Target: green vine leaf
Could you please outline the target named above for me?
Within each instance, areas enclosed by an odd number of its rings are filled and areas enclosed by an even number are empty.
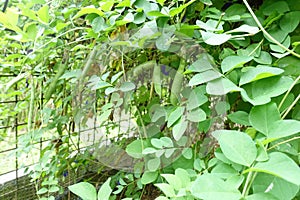
[[[223,73],[229,72],[235,68],[241,67],[245,64],[253,59],[253,57],[249,56],[239,56],[233,55],[235,56],[229,56],[224,59],[221,64],[221,68]]]
[[[227,158],[233,162],[246,166],[250,166],[254,161],[256,157],[257,153],[257,150],[255,144],[251,138],[250,136],[245,133],[237,131],[225,130],[219,130],[213,132],[213,136],[217,139],[220,145],[222,151]]]
[[[243,90],[241,90],[241,94],[244,99],[254,105],[259,105],[266,104],[271,101],[271,98],[274,97],[278,96],[282,94],[289,89],[293,82],[293,79],[289,77],[283,76],[276,76],[272,77],[266,78],[252,82],[243,86]]]
[[[213,32],[200,31],[203,39],[206,44],[213,45],[220,45],[228,41],[231,37],[231,35],[225,33],[221,34],[211,33]]]
[[[238,189],[235,188],[231,185],[226,184],[225,181],[220,178],[216,175],[212,174],[205,174],[197,177],[197,178],[194,182],[191,187],[191,191],[192,195],[199,199],[210,200],[222,199],[223,200],[238,200],[242,197],[241,194]]]
[[[268,104],[262,105],[253,107],[250,112],[249,116],[249,120],[252,126],[257,130],[266,135],[269,133],[271,125],[275,122],[281,119],[280,114],[275,103],[270,103]]]
[[[258,80],[281,74],[285,71],[279,68],[263,66],[258,66],[255,68],[249,69],[249,70],[242,74],[239,84],[240,86]]]
[[[110,186],[111,177],[109,177],[103,184],[100,188],[98,192],[98,196],[97,194],[98,200],[109,200],[110,195],[112,191],[111,187]]]
[[[267,173],[272,175],[277,176],[287,181],[296,185],[300,185],[300,169],[299,167],[293,160],[283,153],[279,152],[273,152],[269,154],[269,160],[265,162],[260,162],[253,166],[255,167],[250,168],[250,171],[255,171]]]
[[[82,182],[75,184],[68,187],[71,192],[72,192],[84,200],[96,200],[97,196],[97,193],[95,188],[92,184],[85,182]]]

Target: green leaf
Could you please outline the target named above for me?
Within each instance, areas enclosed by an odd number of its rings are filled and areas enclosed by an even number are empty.
[[[196,1],[194,0],[193,0],[189,1],[189,2],[184,4],[177,8],[171,9],[169,13],[170,16],[173,17],[178,14],[182,12],[183,12],[184,9],[188,6],[194,2]]]
[[[159,11],[151,11],[147,13],[147,16],[162,17],[168,17],[168,15],[164,14]]]
[[[172,111],[168,117],[167,127],[170,127],[171,126],[183,115],[184,109],[183,107],[177,107],[173,112]]]
[[[296,120],[280,120],[271,124],[271,126],[267,134],[268,138],[277,139],[284,137],[290,136],[300,132],[300,121]]]
[[[269,154],[269,160],[265,162],[260,162],[256,164],[253,168],[250,168],[251,171],[255,171],[262,172],[274,175],[279,177],[287,181],[296,185],[300,185],[300,169],[298,165],[289,157],[283,153],[279,152],[273,152]]]
[[[225,73],[234,69],[234,68],[241,67],[246,63],[252,60],[254,58],[250,56],[240,56],[232,55],[234,56],[229,56],[224,59],[221,63],[221,68],[223,73]]]
[[[142,158],[145,156],[141,153],[143,152],[143,147],[146,148],[148,146],[146,142],[147,141],[141,140],[135,140],[132,142],[128,145],[127,145],[126,149],[126,153],[132,157],[135,158]]]
[[[157,152],[157,151],[158,150],[151,147],[147,147],[149,148],[145,148],[142,152],[142,154],[146,155],[147,154],[151,154]],[[152,143],[152,140],[151,141]]]
[[[171,185],[164,183],[156,183],[158,184],[153,184],[160,189],[167,197],[175,197],[176,195],[174,189]]]
[[[193,86],[208,82],[209,81],[214,80],[222,76],[223,75],[218,72],[214,70],[208,70],[206,71],[205,71],[201,73],[199,73],[193,76],[189,82],[189,86]]]
[[[58,192],[59,191],[59,187],[55,186],[51,186],[49,189],[50,194],[51,193]]]
[[[42,7],[37,11],[37,14],[40,20],[45,23],[48,24],[50,19],[49,12],[49,7],[50,6],[46,5]]]
[[[212,169],[211,173],[218,176],[218,177],[223,179],[227,179],[235,175],[239,175],[238,174],[237,170],[236,170],[231,166],[227,164],[223,163],[221,163],[217,165]]]
[[[103,16],[104,14],[101,10],[96,8],[93,6],[86,6],[88,7],[84,7],[80,9],[80,11],[72,18],[75,19],[81,17],[81,16],[94,13],[100,15],[98,16]]]
[[[188,120],[193,122],[197,122],[204,121],[206,118],[206,113],[200,108],[196,108],[198,109],[190,110],[192,111],[188,112],[187,117]]]
[[[98,200],[108,200],[112,191],[112,190],[109,184],[110,184],[111,178],[110,176],[100,188],[98,192]]]
[[[157,0],[157,2],[162,6],[165,4],[163,3],[167,0]]]
[[[285,31],[280,29],[279,27],[275,27],[275,28],[269,30],[269,34],[275,39],[279,42],[282,43],[286,38],[288,34],[289,33]],[[272,41],[269,37],[265,36],[265,37],[268,41],[272,42]]]
[[[68,187],[70,191],[78,196],[84,200],[96,200],[97,196],[97,193],[95,188],[92,184],[85,182],[82,182],[75,184]]]
[[[191,187],[191,191],[192,195],[198,198],[205,200],[214,200],[218,199],[227,200],[239,200],[242,196],[238,189],[237,189],[230,185],[225,183],[222,179],[215,175],[211,174],[204,174],[199,176],[198,176],[196,180],[194,182]]]
[[[92,89],[90,90],[96,90],[105,88],[110,86],[112,85],[104,81],[99,80],[98,82],[93,82],[88,85],[93,87],[90,88]]]
[[[254,59],[257,63],[261,64],[265,64],[268,65],[272,64],[272,59],[271,55],[267,52],[265,51],[261,51],[260,55],[258,57],[254,57]]]
[[[274,1],[276,2],[269,3],[263,10],[263,14],[268,16],[274,13],[279,14],[284,13],[290,10],[288,5],[286,1]]]
[[[166,180],[170,185],[170,186],[176,190],[180,190],[182,187],[182,185],[180,177],[177,176],[173,174],[162,174],[161,176],[165,178]]]
[[[47,193],[48,191],[48,189],[43,187],[44,188],[39,189],[37,192],[38,195]]]
[[[210,32],[200,31],[200,32],[205,43],[209,44],[210,45],[220,45],[224,43],[230,39],[231,37],[232,36],[224,33],[222,34],[218,34]]]
[[[239,85],[243,85],[257,80],[273,76],[281,74],[285,71],[279,68],[263,66],[259,66],[261,67],[258,67],[250,69],[244,73],[242,74]]]
[[[172,37],[176,29],[174,26],[171,26],[167,28],[164,28],[162,33],[160,37],[155,41],[156,47],[161,51],[167,51],[171,45],[173,38],[174,37]]]
[[[279,24],[281,29],[290,33],[291,32],[292,32],[296,29],[299,24],[300,20],[300,12],[298,11],[295,11],[287,13],[280,19],[280,23]]]
[[[145,22],[146,20],[146,15],[145,14],[141,12],[142,13],[138,13],[134,14],[134,19],[133,23],[136,24],[141,24]]]
[[[120,87],[119,89],[123,92],[127,92],[135,89],[135,87],[136,87],[134,83],[130,82],[123,82]]]
[[[153,172],[147,171],[142,175],[141,182],[144,186],[145,185],[153,182],[157,179],[158,175],[158,172],[157,171]]]
[[[226,78],[220,78],[209,82],[208,83],[206,87],[207,93],[213,95],[223,95],[228,93],[231,92],[241,91],[242,89],[235,85],[233,82]]]
[[[243,86],[245,90],[241,90],[241,94],[244,99],[254,105],[260,105],[265,104],[271,101],[271,97],[275,97],[280,95],[282,94],[289,89],[294,80],[289,77],[283,76],[282,77],[276,76],[272,77],[271,77],[252,82]]]
[[[220,145],[222,151],[226,157],[230,160],[234,162],[242,165],[249,166],[253,163],[255,159],[257,154],[257,150],[255,144],[249,135],[246,134],[242,132],[237,131],[223,130],[218,130],[213,132],[213,136],[216,137]]]
[[[257,130],[266,135],[270,132],[271,125],[275,122],[281,119],[280,114],[275,103],[271,102],[273,103],[270,103],[253,107],[250,112],[249,117],[250,124]]]
[[[252,186],[254,193],[262,193],[267,192],[265,193],[270,194],[277,198],[275,199],[282,200],[293,199],[297,193],[299,189],[299,186],[295,185],[280,178],[269,174],[263,173],[259,173],[255,178],[253,183]]]
[[[130,12],[128,13],[127,13],[123,19],[123,21],[131,22],[134,21],[134,15]]]
[[[197,87],[193,89],[189,96],[187,104],[187,110],[192,110],[202,105],[208,101],[208,99],[206,95],[204,95],[204,92],[203,92]]]
[[[193,156],[193,150],[190,148],[185,148],[184,150],[183,148],[182,155],[183,157],[187,159],[191,159]]]
[[[229,114],[228,117],[232,122],[243,125],[248,126],[250,126],[249,118],[248,118],[249,116],[247,112],[241,111],[236,111],[236,112]]]
[[[156,158],[151,159],[147,161],[147,167],[149,171],[153,172],[159,169],[161,162],[160,163],[160,158],[156,157]]]
[[[177,168],[175,171],[175,175],[180,178],[182,187],[184,187],[184,188],[188,186],[190,183],[191,182],[189,172],[188,174],[187,170],[181,168]]]
[[[174,146],[173,143],[172,139],[168,137],[162,137],[159,139],[163,142],[163,146],[169,148],[173,147]]]
[[[151,139],[151,144],[155,147],[159,149],[161,149],[163,147],[163,143],[160,139],[154,138]]]
[[[200,58],[202,59],[199,59],[192,63],[188,68],[191,72],[203,72],[213,68],[212,64],[206,59],[204,58]]]
[[[157,104],[153,105],[150,109],[150,114],[149,114],[151,118],[151,121],[154,122],[155,122],[161,118],[166,116],[167,113],[166,113],[165,109],[161,106]]]
[[[286,50],[276,44],[270,44],[270,46],[271,50],[279,53],[283,53],[287,51]],[[282,45],[286,47],[287,48],[289,48],[291,43],[291,39],[290,36],[287,36],[285,40],[283,41]]]
[[[94,32],[97,33],[98,33],[108,27],[105,22],[104,18],[99,16],[100,17],[96,17],[92,22],[91,25],[93,29]]]
[[[172,134],[175,140],[177,141],[182,137],[186,130],[188,125],[188,122],[183,120],[182,120],[174,126],[172,130]]]
[[[225,32],[228,33],[232,33],[243,32],[251,34],[253,34],[253,35],[257,33],[258,31],[259,33],[259,28],[254,26],[250,26],[246,24],[244,24],[239,27],[232,30]]]
[[[224,22],[223,21],[219,22],[218,20],[214,20],[210,19],[205,22],[205,23],[200,20],[197,20],[196,23],[200,28],[205,30],[209,32],[213,32],[216,31],[220,32],[223,31],[223,26]]]

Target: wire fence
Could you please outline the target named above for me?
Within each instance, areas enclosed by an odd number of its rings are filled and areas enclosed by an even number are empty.
[[[28,172],[36,163],[40,162],[43,149],[53,142],[52,136],[54,134],[50,131],[41,133],[42,135],[40,139],[30,144],[30,149],[24,145],[24,140],[28,139],[28,124],[29,104],[28,94],[30,91],[30,79],[24,77],[17,81],[13,81],[19,76],[16,74],[0,74],[0,84],[3,85],[0,98],[0,177],[0,199],[10,200],[9,199],[25,200],[37,198],[36,193],[37,190],[36,183],[32,182],[30,177],[28,176]],[[79,150],[94,144],[95,133],[97,130],[93,123],[89,123],[89,127],[78,126],[74,128],[75,125],[68,121],[69,126],[70,126],[68,131],[64,131],[62,137],[72,137],[74,141],[76,141]],[[40,111],[43,110],[44,99],[42,90],[46,81],[37,81],[36,88],[40,88],[40,94],[35,99],[35,113],[34,120],[30,123],[33,129],[39,130],[40,122],[38,119],[41,117]],[[68,177],[73,177],[63,179],[60,185],[66,188],[68,186],[83,178],[85,175],[85,170],[79,170],[77,171],[69,171]],[[94,137],[89,137],[87,142],[82,141],[82,137],[87,137],[85,135],[93,135]],[[14,82],[14,84],[10,86],[10,82]],[[74,134],[75,130],[77,134]]]

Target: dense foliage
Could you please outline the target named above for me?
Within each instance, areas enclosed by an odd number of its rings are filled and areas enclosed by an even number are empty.
[[[1,73],[13,73],[15,77],[2,86],[1,100],[16,96],[26,100],[13,108],[0,106],[2,124],[6,124],[18,113],[27,120],[26,132],[20,139],[18,153],[30,154],[41,139],[53,141],[43,148],[40,160],[31,171],[31,179],[41,181],[37,186],[37,193],[41,199],[54,199],[54,195],[65,192],[58,184],[67,170],[74,171],[96,160],[120,171],[104,180],[99,189],[87,182],[83,182],[70,186],[69,190],[85,199],[115,199],[119,197],[130,199],[141,199],[146,187],[153,184],[162,194],[156,200],[173,199],[187,199],[222,200],[245,199],[250,200],[273,199],[285,200],[299,198],[300,176],[299,144],[300,116],[299,92],[300,64],[299,38],[300,4],[294,0],[236,1],[209,0],[175,1],[155,0],[53,1],[36,0],[11,2],[5,13],[0,12]],[[84,126],[92,116],[97,116],[97,121],[105,130],[105,137],[111,139],[112,144],[99,148],[96,144],[83,153],[78,140],[78,126]],[[133,130],[121,131],[118,116],[131,118],[135,125]],[[122,165],[127,159],[132,163],[128,166]],[[4,140],[8,135],[0,135],[0,139]],[[22,87],[14,87],[18,82]]]

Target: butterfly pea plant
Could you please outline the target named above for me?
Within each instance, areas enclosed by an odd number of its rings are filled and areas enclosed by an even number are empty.
[[[300,5],[296,1],[284,0],[247,1],[199,0],[186,1],[146,0],[95,1],[89,2],[53,2],[43,5],[44,1],[33,2],[29,5],[12,3],[10,12],[0,13],[2,43],[9,49],[8,57],[1,56],[2,72],[11,70],[28,78],[33,87],[24,94],[30,108],[28,114],[28,136],[23,138],[24,150],[31,151],[33,140],[39,141],[41,133],[50,130],[58,130],[58,137],[69,143],[73,143],[72,147],[64,145],[58,146],[57,157],[53,154],[57,143],[45,148],[42,161],[34,174],[34,178],[48,181],[37,190],[41,198],[53,199],[55,193],[64,193],[58,182],[65,169],[74,170],[87,164],[86,157],[69,158],[69,152],[79,149],[71,134],[64,135],[70,122],[85,123],[90,115],[97,115],[108,136],[114,132],[112,127],[118,126],[114,112],[120,110],[125,112],[129,110],[137,128],[130,138],[122,137],[122,142],[112,140],[114,154],[102,150],[96,151],[95,158],[125,173],[110,176],[97,187],[87,182],[81,182],[67,187],[70,191],[83,199],[145,199],[147,186],[152,185],[159,194],[148,198],[160,200],[169,199],[185,200],[194,199],[212,200],[217,199],[231,200],[236,199],[257,200],[266,199],[283,200],[299,198],[300,176],[299,159],[300,105],[300,68],[299,39]],[[31,127],[34,113],[35,98],[41,94],[45,95],[43,104],[49,104],[60,109],[44,108],[41,113],[43,127]],[[88,107],[93,98],[98,107]],[[45,89],[37,85],[47,79]],[[13,85],[22,78],[18,77],[8,84]],[[84,106],[71,106],[75,103],[83,101]],[[72,96],[75,90],[82,98]],[[31,72],[24,74],[23,65]],[[37,79],[32,78],[32,73],[39,74]],[[130,161],[129,167],[125,161]]]

